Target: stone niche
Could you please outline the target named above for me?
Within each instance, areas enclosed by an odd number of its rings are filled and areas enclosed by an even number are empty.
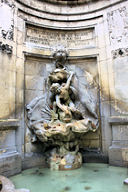
[[[55,65],[52,59],[50,59],[46,58],[46,59],[43,58],[29,57],[30,56],[26,57],[25,68],[25,105],[29,104],[34,98],[39,97],[45,94],[46,88],[47,78],[51,71],[54,69]],[[86,58],[82,59],[69,59],[65,65],[75,72],[76,70],[78,75],[79,74],[82,79],[82,75],[86,72],[90,73],[92,76],[94,80],[97,85],[97,88],[94,88],[91,84],[88,91],[92,91],[94,96],[97,101],[97,109],[98,109],[97,113],[99,114],[99,102],[98,104],[99,98],[98,81],[99,81],[98,77],[97,62],[96,58]],[[100,124],[99,127],[97,131],[93,133],[89,132],[85,134],[81,137],[81,143],[80,147],[84,149],[91,150],[98,150],[101,146],[101,135]],[[40,152],[44,150],[43,145],[43,144],[38,141],[33,143],[31,141],[31,133],[27,125],[27,115],[26,118],[26,126],[25,147],[26,153],[33,152]]]
[[[97,62],[97,56],[83,56],[85,57],[78,56],[70,57],[72,51],[79,51],[96,48],[96,40],[95,29],[93,26],[91,27],[80,29],[76,29],[72,30],[48,28],[37,26],[32,25],[28,23],[26,25],[26,32],[25,43],[27,47],[31,48],[37,52],[37,55],[31,54],[31,56],[26,56],[25,65],[25,106],[31,106],[31,102],[36,98],[38,98],[47,94],[48,85],[48,78],[50,74],[54,71],[56,67],[55,63],[54,54],[58,50],[62,50],[66,51],[67,55],[67,59],[64,65],[68,70],[66,70],[72,72],[79,78],[80,82],[83,87],[83,89],[87,90],[88,94],[91,95],[93,101],[95,100],[97,110],[98,120],[100,120],[99,107],[99,99],[100,95],[99,90],[99,82]],[[81,142],[78,145],[81,151],[85,153],[85,151],[99,151],[101,148],[101,135],[100,122],[97,127],[98,129],[93,134],[90,130],[83,134],[80,134],[80,138]],[[31,130],[27,111],[26,114],[26,123],[25,146],[25,153],[35,152],[37,153],[47,151],[47,147],[39,141],[42,140],[37,136],[35,132],[33,132],[33,127]],[[44,55],[43,49],[48,50],[51,52],[49,56]],[[59,138],[56,143],[52,144],[50,150],[54,145],[58,147],[61,143],[57,144]],[[87,74],[89,75],[87,81],[84,79]],[[43,54],[41,56],[41,49]],[[47,55],[48,51],[45,52]],[[36,118],[40,121],[38,117]],[[37,139],[35,142],[35,138]],[[37,137],[33,136],[36,135]]]

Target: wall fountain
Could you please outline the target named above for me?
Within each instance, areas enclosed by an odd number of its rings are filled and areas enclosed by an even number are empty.
[[[97,130],[99,123],[98,124],[97,105],[97,101],[93,94],[89,88],[92,84],[96,86],[96,85],[91,74],[86,71],[83,72],[80,68],[75,72],[67,63],[68,53],[64,50],[60,49],[53,53],[54,65],[54,69],[48,75],[46,83],[46,93],[40,97],[35,98],[26,106],[27,114],[28,126],[31,131],[32,135],[32,143],[38,140],[42,142],[42,145],[51,148],[50,154],[47,160],[49,165],[52,170],[66,170],[75,169],[80,167],[82,163],[82,156],[79,151],[79,147],[81,142],[81,137],[90,131],[94,132]]]

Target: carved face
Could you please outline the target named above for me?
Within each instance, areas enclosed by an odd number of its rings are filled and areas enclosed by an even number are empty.
[[[56,67],[58,68],[62,68],[65,62],[67,57],[67,53],[65,51],[61,50],[58,51],[53,54],[55,55],[53,55],[56,61]]]
[[[53,83],[51,87],[50,86],[50,91],[53,93],[57,94],[58,92],[58,88],[60,87],[59,83]]]

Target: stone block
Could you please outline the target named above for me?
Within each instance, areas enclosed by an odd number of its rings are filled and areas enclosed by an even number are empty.
[[[111,146],[109,149],[109,164],[111,165],[124,166],[128,166],[128,146],[127,148],[125,147],[115,146]]]
[[[80,147],[85,148],[89,148],[90,144],[90,140],[86,140],[88,139],[84,140],[81,140]]]
[[[1,119],[5,119],[9,117],[10,115],[9,107],[9,103],[4,103],[0,102],[0,117]]]
[[[45,60],[39,61],[41,60],[35,60],[30,58],[26,60],[25,69],[25,75],[41,76],[45,77],[46,72],[46,68],[45,64],[46,64]]]
[[[106,117],[101,117],[101,127],[102,131],[101,129],[102,135],[102,143],[103,141],[106,146],[107,151],[109,149],[107,149],[111,144],[112,138],[112,134],[111,127],[108,121],[108,117],[106,113]]]
[[[11,176],[17,174],[21,172],[21,158],[19,154],[15,153],[13,154],[11,154],[4,157],[0,157],[1,160],[2,158],[2,163],[0,160],[0,171],[1,175],[8,176],[6,177]]]
[[[19,89],[24,89],[24,74],[18,71],[16,74],[16,88]]]
[[[42,166],[46,167],[46,164],[44,155],[40,153],[26,153],[24,157],[24,159],[22,159],[22,168],[23,170],[26,169],[38,166],[40,166],[44,167]]]
[[[7,130],[3,131],[0,131],[0,147],[1,145],[0,150],[1,154],[6,154],[7,152],[11,152],[16,151],[15,140],[15,130]]]
[[[110,105],[109,101],[105,101],[105,100],[101,102],[100,105],[100,115],[103,117],[109,116],[110,114]],[[102,99],[103,99],[103,98],[102,97]]]
[[[24,74],[24,62],[23,58],[21,58],[17,57],[16,60],[16,66],[17,72]]]
[[[128,138],[128,126],[126,125],[112,125],[112,130],[113,140],[124,141],[126,140],[127,142]]]
[[[18,89],[17,87],[16,92],[16,103],[19,104],[23,104],[24,102],[24,89]]]
[[[23,104],[20,104],[16,103],[16,113],[15,111],[16,116],[15,114],[16,118],[20,118],[19,119],[23,118],[24,107]]]
[[[100,148],[100,140],[94,139],[96,140],[92,139],[90,142],[90,148]]]
[[[10,97],[9,98],[10,92],[9,88],[7,88],[1,87],[0,96],[0,103],[3,104],[1,103],[5,104],[3,103],[9,103]],[[6,82],[5,81],[5,83],[6,83]],[[4,112],[3,111],[3,113],[4,113]]]
[[[108,163],[108,157],[106,156],[102,153],[98,151],[87,151],[82,153],[83,161],[85,163]]]
[[[41,76],[31,76],[33,75],[29,76],[31,75],[26,75],[25,78],[25,87],[26,89],[35,90],[40,90],[40,91],[44,90],[45,92],[45,87],[46,81],[45,83],[45,78]]]
[[[24,29],[24,20],[22,18],[18,17],[17,18],[17,29],[22,32]],[[17,15],[16,14],[16,16],[17,16]]]
[[[18,30],[17,33],[17,43],[20,45],[22,45],[24,40],[23,37],[23,32],[22,32]]]
[[[23,56],[23,45],[17,45],[17,48],[16,53],[17,57],[21,58],[22,60]]]
[[[116,101],[111,101],[111,105],[110,108],[111,106],[110,110],[111,112],[111,116],[119,116],[123,115],[121,110],[118,108],[117,107]]]
[[[89,140],[94,139],[99,139],[100,131],[100,129],[99,129],[95,132],[90,132],[86,133],[83,137],[84,140],[89,139]]]

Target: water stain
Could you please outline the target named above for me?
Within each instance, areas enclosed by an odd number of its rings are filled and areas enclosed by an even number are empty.
[[[38,175],[43,176],[44,174],[45,173],[39,172]]]
[[[86,183],[88,182],[84,180],[79,183]]]
[[[90,190],[92,188],[89,186],[85,186],[84,190],[85,189],[86,190]]]
[[[99,172],[99,170],[95,169],[96,170],[92,170],[95,172]]]
[[[66,192],[71,190],[71,187],[67,186],[65,188],[60,191],[61,192]]]
[[[39,171],[40,170],[35,170],[35,171],[30,174],[32,175],[36,175],[43,176],[45,174]]]
[[[71,189],[71,187],[67,186],[63,189],[66,191],[72,190]]]

